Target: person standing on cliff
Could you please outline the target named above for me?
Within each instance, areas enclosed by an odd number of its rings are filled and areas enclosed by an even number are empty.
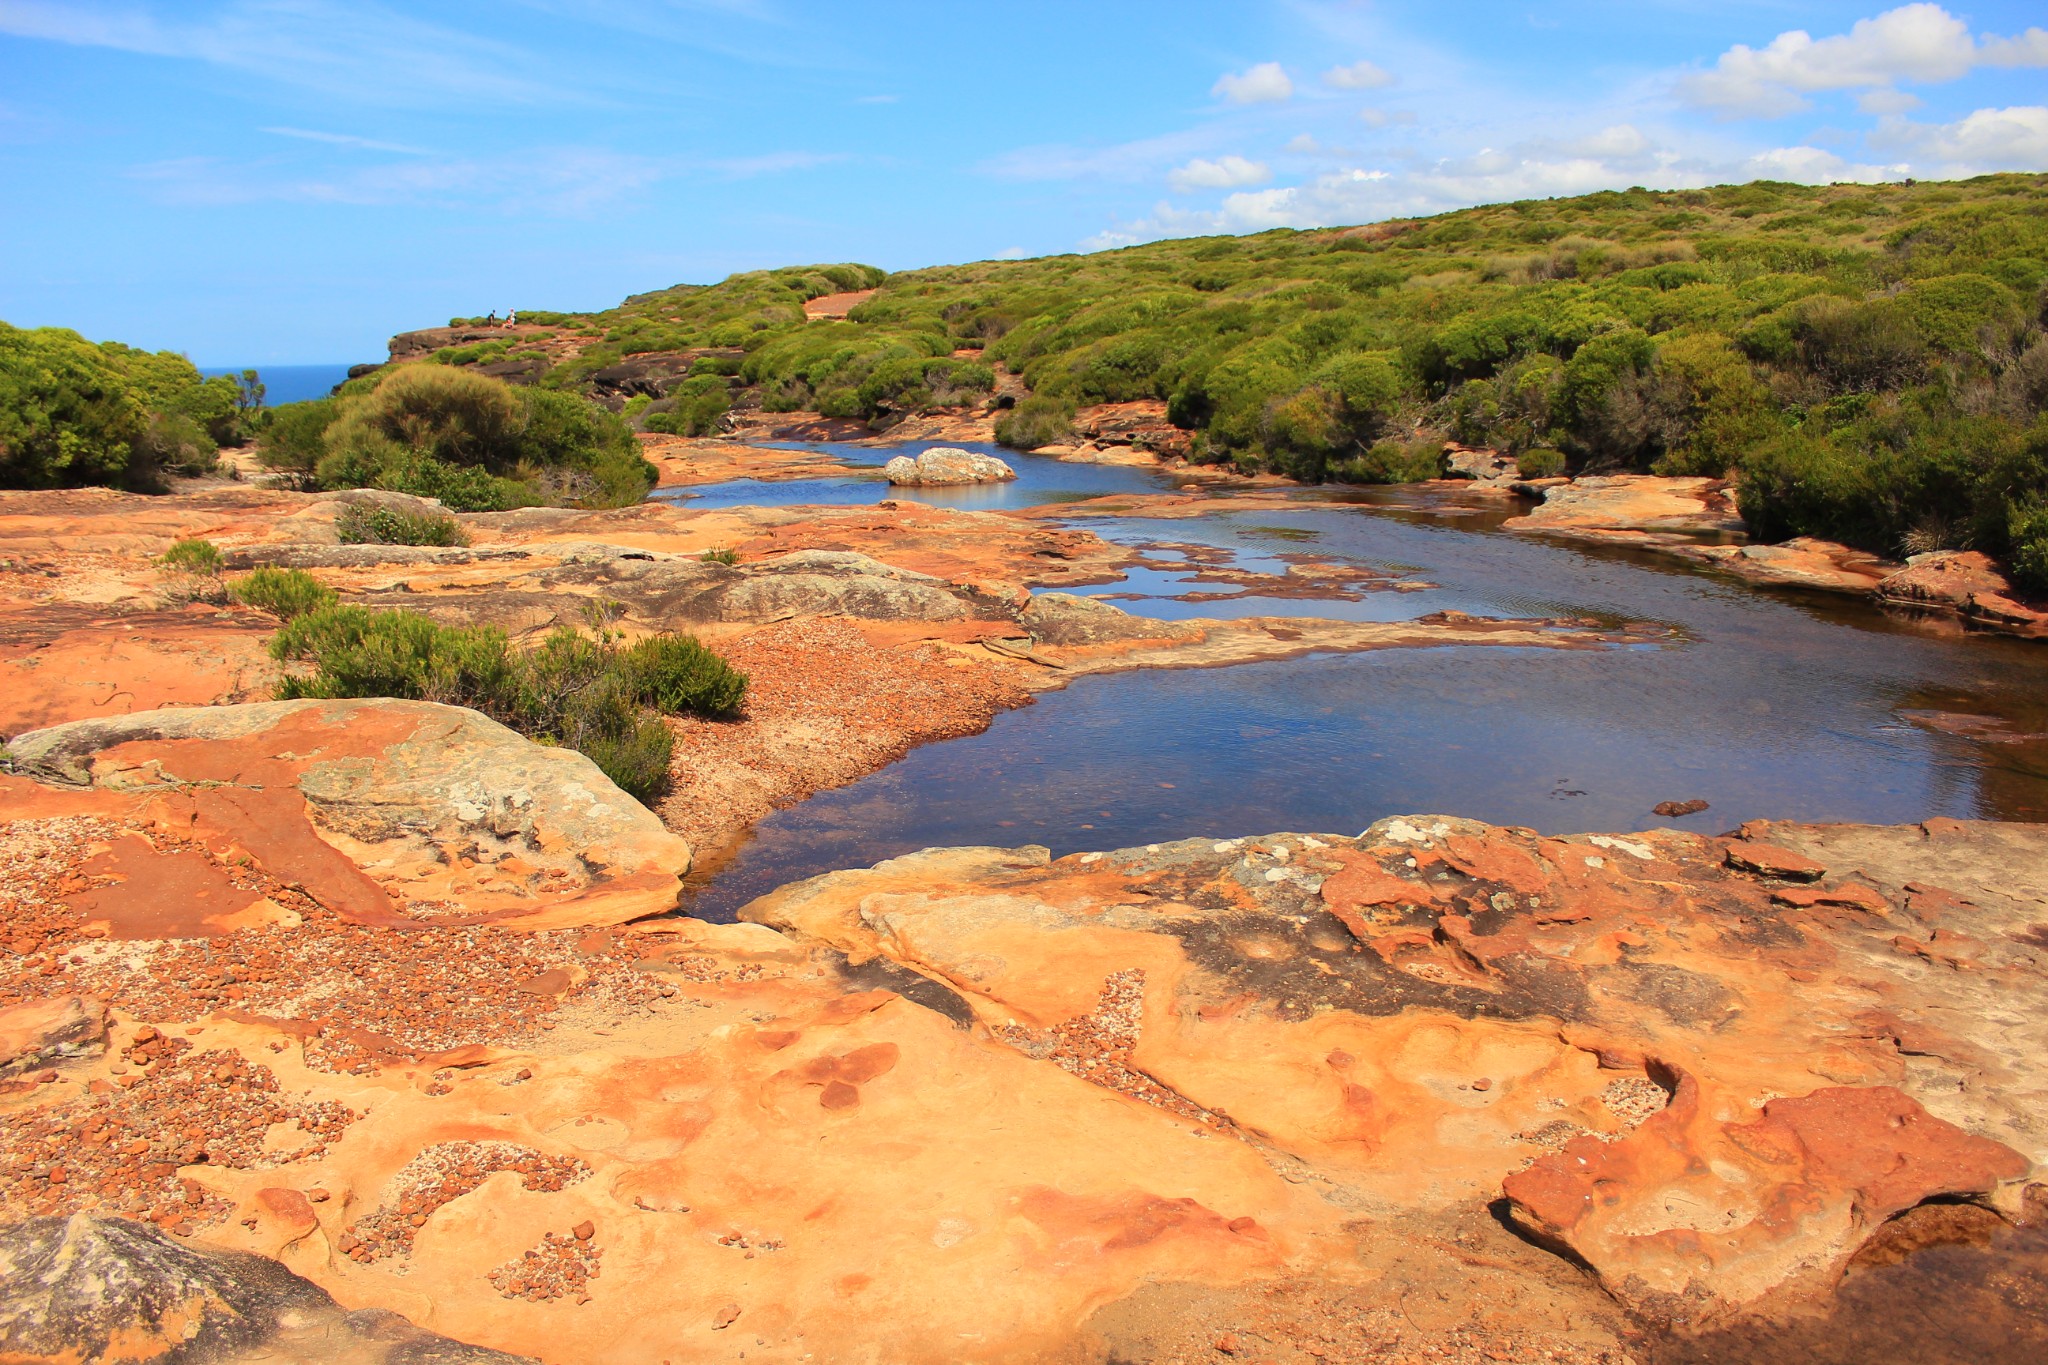
[[[516,323],[517,314],[515,310],[508,310],[505,321],[504,326],[511,329]]]

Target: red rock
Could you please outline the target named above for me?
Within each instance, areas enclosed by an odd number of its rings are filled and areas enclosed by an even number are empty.
[[[712,1324],[714,1330],[722,1330],[730,1326],[741,1315],[742,1309],[737,1303],[727,1303],[718,1310],[713,1319]]]
[[[1680,818],[1708,810],[1711,804],[1698,798],[1680,801],[1667,801],[1659,803],[1653,807],[1653,813],[1664,818]]]
[[[1885,897],[1874,889],[1859,883],[1846,883],[1832,888],[1808,887],[1786,887],[1773,889],[1771,900],[1784,905],[1803,908],[1819,905],[1842,906],[1880,915],[1888,913],[1891,907]]]
[[[1817,880],[1827,872],[1824,866],[1803,855],[1775,845],[1746,841],[1733,841],[1726,847],[1725,860],[1729,867],[1762,876],[1803,882]]]

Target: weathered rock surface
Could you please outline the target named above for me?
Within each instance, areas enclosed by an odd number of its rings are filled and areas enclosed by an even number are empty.
[[[346,1312],[320,1287],[261,1256],[192,1247],[140,1222],[78,1214],[68,1218],[42,1217],[0,1226],[0,1358],[23,1365],[158,1361],[170,1365],[227,1365],[266,1360],[288,1360],[321,1365],[516,1365],[533,1359],[476,1348],[419,1330],[395,1312]]]
[[[1495,483],[1512,482],[1520,477],[1518,463],[1514,457],[1494,448],[1467,446],[1453,442],[1445,444],[1441,459],[1444,477]]]
[[[375,700],[279,702],[170,710],[59,726],[18,736],[9,745],[22,778],[0,778],[0,810],[15,819],[47,814],[148,813],[150,822],[188,838],[228,840],[342,917],[364,924],[400,924],[416,913],[540,928],[621,922],[674,908],[690,850],[576,751],[539,746],[473,711],[427,703]],[[283,916],[277,905],[205,870],[189,856],[136,839],[115,842],[93,865],[110,882],[81,900],[112,937],[144,938],[219,933],[248,918]]]
[[[1727,496],[1723,482],[1706,478],[1676,478],[1641,475],[1586,476],[1542,488],[1543,502],[1508,525],[1510,529],[1529,532],[1574,535],[1584,538],[1616,539],[1647,532],[1684,533],[1692,536],[1739,534],[1746,528]]]
[[[2021,826],[1751,827],[1741,841],[1795,852],[1826,872],[1803,883],[1731,868],[1726,841],[1670,832],[1554,839],[1434,816],[1384,821],[1362,835],[1199,840],[1051,860],[1042,849],[942,849],[785,888],[727,927],[681,920],[535,933],[425,919],[398,931],[360,926],[277,883],[271,843],[191,850],[304,917],[296,927],[250,918],[206,940],[93,939],[91,847],[148,832],[132,811],[86,831],[47,811],[0,823],[7,917],[38,936],[0,995],[95,993],[116,1011],[110,1050],[62,1062],[57,1080],[0,1096],[0,1198],[27,1215],[127,1212],[195,1245],[269,1255],[346,1304],[383,1306],[464,1342],[557,1360],[1067,1360],[1131,1354],[1160,1321],[1200,1325],[1210,1343],[1255,1317],[1268,1343],[1338,1339],[1326,1359],[1374,1359],[1361,1328],[1457,1359],[1621,1360],[1625,1323],[1603,1293],[1487,1216],[1504,1188],[1527,1223],[1586,1258],[1615,1297],[1646,1317],[1706,1320],[1819,1292],[1891,1210],[1936,1193],[2010,1206],[2042,1155],[2048,990],[2033,937],[2048,905],[2048,832]],[[1570,1216],[1578,1155],[1602,1159],[1599,1214]]]
[[[1586,1259],[1617,1298],[1656,1320],[1702,1320],[1784,1295],[1824,1293],[1862,1242],[1896,1211],[1938,1194],[2015,1202],[2018,1182],[2048,1156],[2041,1015],[2048,985],[2032,935],[2048,899],[2048,830],[1939,821],[1923,829],[1778,826],[1749,832],[1827,869],[1826,896],[1727,866],[1726,841],[1671,832],[1548,839],[1445,817],[1384,821],[1356,840],[1311,835],[1177,843],[1048,861],[1043,850],[938,850],[796,885],[755,903],[742,916],[853,954],[881,954],[958,992],[996,1034],[1091,1079],[1253,1142],[1283,1166],[1298,1161],[1339,1200],[1382,1216],[1437,1211],[1505,1189],[1527,1225]]]
[[[2019,600],[2009,580],[1986,555],[1970,552],[1942,552],[1912,557],[1907,566],[1883,578],[1875,590],[1881,599],[1898,604],[1953,612],[1969,623],[2009,633],[2038,638],[2048,637],[2048,605]]]
[[[1004,461],[995,457],[955,448],[934,447],[915,457],[897,456],[884,466],[884,476],[891,484],[909,486],[949,486],[1008,481],[1016,477],[1015,471]]]
[[[109,1023],[105,1004],[75,995],[66,995],[0,1008],[0,1079],[97,1054],[105,1049]]]

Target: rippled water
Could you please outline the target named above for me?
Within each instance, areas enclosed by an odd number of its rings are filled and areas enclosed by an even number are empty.
[[[1765,591],[1648,556],[1574,546],[1497,530],[1498,515],[1476,517],[1389,494],[1182,521],[1087,518],[1085,528],[1128,544],[1197,544],[1231,552],[1240,566],[1275,572],[1304,552],[1434,585],[1423,591],[1370,593],[1359,600],[1174,601],[1191,588],[1184,573],[1151,569],[1089,593],[1142,595],[1119,606],[1155,616],[1270,614],[1399,620],[1447,608],[1494,616],[1576,615],[1663,623],[1683,632],[1679,644],[1581,651],[1460,647],[1324,655],[1220,669],[1151,671],[1090,677],[997,719],[985,734],[923,747],[884,771],[765,819],[733,857],[707,859],[690,912],[716,918],[787,881],[935,845],[1044,843],[1058,854],[1186,837],[1293,830],[1354,833],[1389,813],[1445,812],[1554,832],[1637,829],[1665,823],[1718,832],[1753,817],[1902,822],[1938,815],[2048,821],[2048,645],[1975,636],[1828,595]],[[1120,491],[1156,486],[1156,475],[1098,467],[1027,468],[1020,493],[1058,488],[1069,469],[1121,481]],[[1706,799],[1709,811],[1674,822],[1653,815],[1657,802]]]

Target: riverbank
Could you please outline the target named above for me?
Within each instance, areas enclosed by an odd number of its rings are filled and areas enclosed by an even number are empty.
[[[0,1193],[25,1214],[0,1256],[118,1273],[170,1308],[120,1325],[145,1344],[216,1320],[191,1284],[233,1285],[250,1351],[288,1352],[373,1307],[387,1337],[462,1360],[764,1359],[1172,1360],[1670,1362],[1796,1347],[1819,1321],[1843,1340],[2044,1342],[2011,1300],[2048,1288],[2037,1027],[2048,824],[1942,818],[1829,825],[1747,820],[1752,808],[2022,810],[2048,726],[2021,698],[2037,646],[1898,630],[1842,594],[1837,618],[1617,542],[1495,529],[1519,504],[1473,489],[1383,490],[1356,506],[1270,488],[1190,495],[1125,468],[1123,493],[990,512],[887,497],[835,506],[657,499],[633,509],[465,514],[466,548],[339,545],[333,521],[352,498],[219,485],[152,499],[96,491],[0,495],[0,729],[14,741],[1,786]],[[742,720],[678,720],[673,789],[650,815],[583,761],[445,707],[395,702],[222,705],[270,694],[269,620],[154,562],[173,540],[211,539],[229,568],[303,567],[351,601],[536,636],[607,601],[625,633],[690,629],[753,677]],[[761,487],[869,499],[868,468],[827,451],[782,451]],[[1039,461],[1014,496],[1061,496],[1062,468]],[[1490,822],[1404,812],[1440,808],[1507,803]]]

